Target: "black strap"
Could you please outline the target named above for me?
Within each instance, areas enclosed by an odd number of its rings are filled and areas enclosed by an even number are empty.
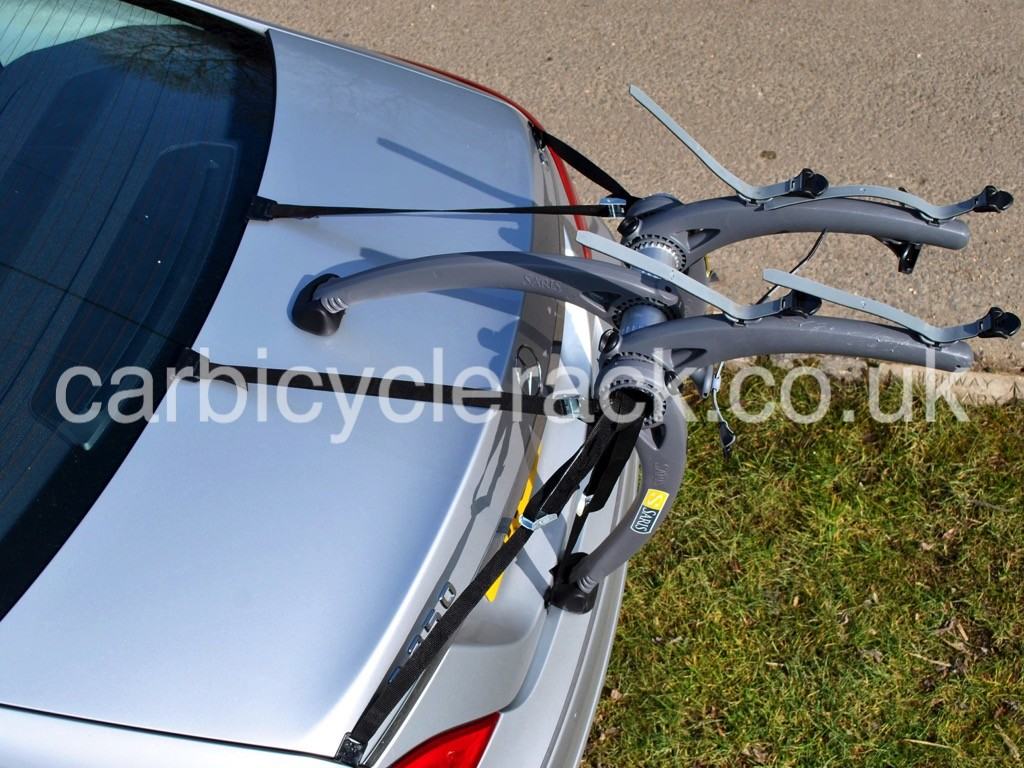
[[[633,451],[643,427],[643,419],[639,418],[624,426],[616,435],[610,448],[596,467],[584,492],[590,498],[587,505],[592,511],[598,511],[605,506],[618,479]]]
[[[587,157],[566,142],[536,126],[532,126],[534,137],[540,147],[548,146],[563,160],[573,168],[598,186],[608,191],[610,195],[624,199],[628,205],[639,199],[627,191],[625,187],[607,172]]]
[[[524,214],[571,215],[575,214],[608,218],[612,218],[620,215],[614,206],[601,204],[593,205],[549,205],[446,209],[393,208],[354,206],[327,206],[284,204],[265,198],[257,196],[250,207],[249,218],[254,220],[267,221],[278,219],[305,219],[323,216],[358,216],[412,214]]]
[[[175,369],[189,380],[209,379],[236,383],[229,371],[237,371],[245,384],[263,384],[280,387],[283,380],[288,388],[379,397],[411,401],[498,409],[533,415],[568,415],[558,400],[549,405],[544,396],[489,390],[432,383],[419,383],[402,379],[390,379],[332,372],[328,373],[215,363],[191,348],[184,348]],[[217,368],[228,369],[218,373]]]
[[[584,494],[589,498],[583,510],[573,520],[563,553],[554,571],[554,584],[564,583],[568,578],[572,556],[588,517],[594,512],[604,508],[634,449],[643,427],[643,419],[639,418],[622,427],[613,438],[609,447],[600,458],[592,473]]]
[[[594,205],[545,205],[443,209],[419,208],[397,208],[358,206],[333,206],[288,204],[257,196],[250,207],[249,218],[253,220],[266,221],[277,219],[303,219],[324,216],[353,216],[415,214],[508,214],[581,215],[605,218],[614,218],[623,215],[622,206],[600,204]],[[623,199],[627,206],[638,199],[627,191],[618,181],[592,161],[567,143],[535,126],[530,126],[539,148],[547,146],[555,152],[568,164],[587,178],[616,197]]]
[[[533,532],[533,523],[550,515],[558,515],[581,483],[602,459],[622,425],[603,414],[591,429],[578,452],[553,474],[531,498],[522,516],[523,522],[489,559],[397,672],[375,695],[341,745],[337,759],[343,764],[353,766],[358,765],[367,744],[423,673],[438,656],[470,613],[501,574],[506,570],[526,544]]]

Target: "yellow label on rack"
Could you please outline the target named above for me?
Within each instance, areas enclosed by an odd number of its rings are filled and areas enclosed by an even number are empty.
[[[668,499],[668,493],[657,489],[648,489],[643,501],[642,506],[654,510],[661,511]]]

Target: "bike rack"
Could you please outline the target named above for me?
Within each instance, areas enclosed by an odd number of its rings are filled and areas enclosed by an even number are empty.
[[[647,94],[637,86],[630,85],[629,94],[692,152],[707,168],[745,200],[764,204],[767,209],[781,208],[816,199],[856,198],[861,197],[880,199],[898,204],[914,211],[930,221],[941,222],[956,218],[970,212],[1004,212],[1013,202],[1013,195],[988,184],[980,193],[962,201],[944,205],[935,205],[904,190],[872,185],[848,185],[832,187],[826,177],[806,168],[789,180],[765,186],[755,186],[741,179],[726,168]]]

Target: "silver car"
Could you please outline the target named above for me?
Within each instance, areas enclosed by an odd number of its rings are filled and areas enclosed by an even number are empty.
[[[833,231],[879,239],[897,256],[899,273],[912,272],[923,247],[962,249],[970,239],[963,215],[1005,211],[1014,197],[992,185],[959,202],[937,205],[901,189],[859,184],[835,186],[810,168],[775,184],[752,186],[721,165],[639,87],[630,94],[736,194],[684,203],[664,193],[638,198],[516,106],[478,86],[405,62],[304,37],[192,3],[157,0],[4,0],[0,19],[0,428],[0,768],[333,765],[459,768],[574,765],[581,756],[607,664],[627,563],[664,521],[681,487],[688,418],[677,387],[687,377],[717,406],[722,363],[742,356],[773,353],[843,354],[958,371],[972,366],[971,338],[1014,336],[1021,319],[997,306],[975,321],[940,327],[885,304],[790,272],[764,270],[770,289],[757,304],[740,304],[708,285],[707,253],[728,244],[782,232],[820,232],[803,265]],[[612,193],[597,205],[576,205],[563,160]],[[825,301],[884,321],[868,322],[818,313]],[[618,243],[599,221],[620,217]],[[724,451],[735,438],[719,419]]]
[[[573,237],[579,228],[602,231],[597,219],[537,215],[353,217],[261,222],[247,216],[253,197],[339,205],[458,208],[573,203],[573,191],[558,156],[536,145],[527,114],[500,97],[458,79],[373,53],[320,41],[192,2],[97,0],[4,0],[0,7],[0,313],[4,337],[0,408],[0,768],[333,765],[343,739],[383,681],[404,661],[515,523],[524,498],[580,445],[586,426],[577,419],[449,418],[450,406],[430,406],[421,418],[387,411],[371,398],[166,377],[184,344],[230,364],[401,376],[404,366],[449,384],[462,372],[511,387],[572,386],[569,371],[589,372],[600,327],[586,312],[558,301],[507,290],[469,290],[383,299],[348,319],[344,333],[324,340],[292,325],[287,308],[311,275],[342,274],[434,253],[488,249],[584,255]],[[601,686],[624,582],[622,569],[604,582],[592,612],[546,611],[544,593],[568,528],[561,520],[534,537],[367,749],[365,763],[383,766],[566,766],[579,761]],[[611,506],[587,524],[581,549],[603,539],[627,502],[617,490]],[[620,486],[633,489],[636,469],[629,465]],[[146,419],[118,418],[133,409]]]

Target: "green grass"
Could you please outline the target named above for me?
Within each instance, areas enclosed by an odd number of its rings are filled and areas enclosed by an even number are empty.
[[[1024,750],[1024,407],[970,408],[970,422],[959,422],[941,402],[935,423],[926,423],[920,400],[912,422],[879,425],[868,417],[866,383],[833,386],[833,406],[821,424],[802,426],[776,415],[762,424],[734,424],[741,436],[731,465],[722,460],[715,424],[692,424],[689,466],[684,489],[671,515],[630,568],[616,645],[584,764],[590,768],[634,766],[1003,766],[1020,764]],[[777,393],[753,382],[744,392],[744,406],[752,413]],[[808,412],[816,402],[816,387],[795,387],[793,400]],[[883,391],[882,408],[898,407],[898,387]],[[844,408],[857,412],[851,424],[841,419]]]

